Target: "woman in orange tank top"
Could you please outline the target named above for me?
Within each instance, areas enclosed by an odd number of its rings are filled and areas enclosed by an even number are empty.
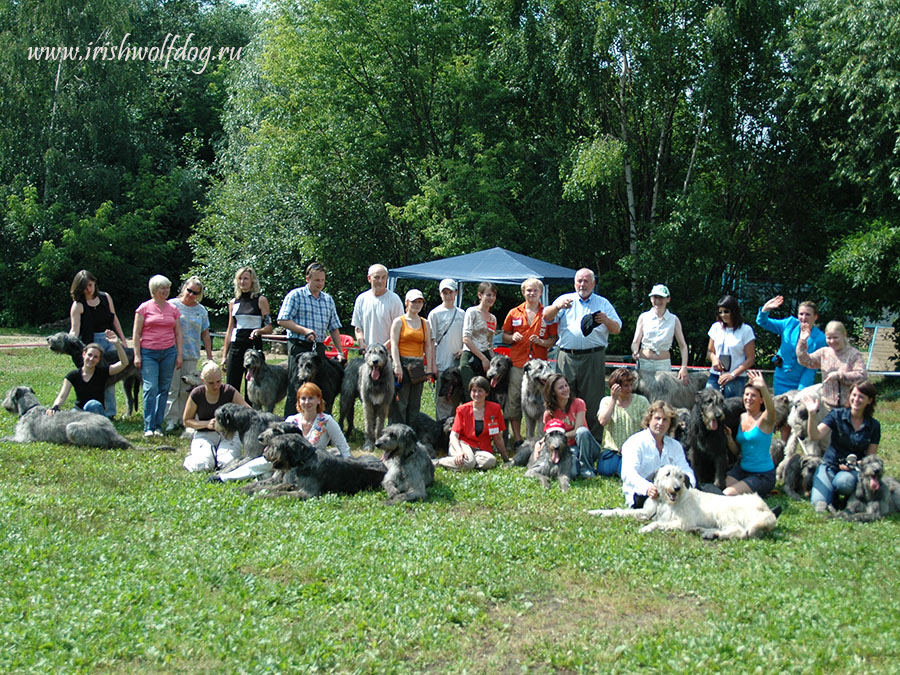
[[[392,407],[391,422],[396,423],[410,424],[420,410],[421,397],[425,379],[437,377],[434,355],[434,346],[428,330],[428,323],[419,315],[424,305],[424,296],[420,290],[413,289],[406,293],[405,302],[406,312],[394,320],[391,327],[391,350],[394,372],[398,386],[398,399]]]

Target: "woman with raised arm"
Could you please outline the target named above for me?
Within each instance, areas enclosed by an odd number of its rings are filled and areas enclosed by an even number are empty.
[[[856,349],[848,344],[847,333],[843,323],[831,320],[826,326],[825,337],[827,345],[809,354],[808,347],[812,325],[808,323],[801,324],[800,335],[797,344],[796,353],[798,361],[805,367],[822,370],[822,399],[830,409],[848,405],[850,393],[854,385],[866,379],[866,372],[862,354]]]
[[[745,412],[741,414],[739,428],[736,433],[726,426],[726,440],[733,453],[740,453],[740,461],[727,473],[724,494],[730,496],[755,492],[765,498],[775,486],[775,466],[770,454],[770,446],[775,423],[775,410],[774,399],[766,383],[760,370],[750,370],[748,374],[749,380],[743,391],[743,401]]]
[[[76,408],[93,413],[110,416],[103,403],[109,376],[118,374],[130,364],[120,340],[112,330],[107,330],[104,337],[116,350],[119,360],[109,366],[98,365],[104,353],[101,346],[93,342],[85,346],[82,355],[83,364],[81,368],[70,371],[65,377],[62,387],[51,408],[47,409],[46,414],[51,415],[60,410],[60,406],[64,404],[73,388],[76,393]]]

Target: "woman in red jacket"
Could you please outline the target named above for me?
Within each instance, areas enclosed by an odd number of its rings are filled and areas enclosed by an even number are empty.
[[[495,467],[497,462],[492,448],[497,449],[504,461],[509,459],[506,451],[502,433],[505,429],[505,425],[502,410],[498,403],[486,400],[491,385],[485,377],[477,376],[471,379],[469,385],[470,402],[458,406],[450,437],[449,448],[449,456],[438,460],[438,465],[449,469],[463,471],[478,469],[486,470]]]

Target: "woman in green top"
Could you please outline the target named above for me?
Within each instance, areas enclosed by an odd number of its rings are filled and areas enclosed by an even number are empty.
[[[598,421],[604,427],[602,448],[596,463],[596,473],[601,476],[621,475],[621,446],[630,436],[642,430],[642,419],[650,404],[647,398],[639,394],[634,394],[633,389],[636,379],[634,371],[620,368],[613,371],[608,378],[610,394],[601,400],[597,415]]]

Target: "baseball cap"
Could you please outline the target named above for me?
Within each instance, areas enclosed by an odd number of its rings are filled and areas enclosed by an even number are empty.
[[[662,284],[655,284],[648,295],[648,297],[656,296],[663,297],[670,297],[670,292],[666,285]]]
[[[449,278],[445,278],[440,282],[439,287],[439,291],[442,291],[446,289],[449,289],[453,291],[458,291],[458,286],[456,281]]]
[[[422,292],[418,289],[411,289],[406,293],[405,298],[405,302],[410,302],[416,300],[424,300],[424,296]]]

